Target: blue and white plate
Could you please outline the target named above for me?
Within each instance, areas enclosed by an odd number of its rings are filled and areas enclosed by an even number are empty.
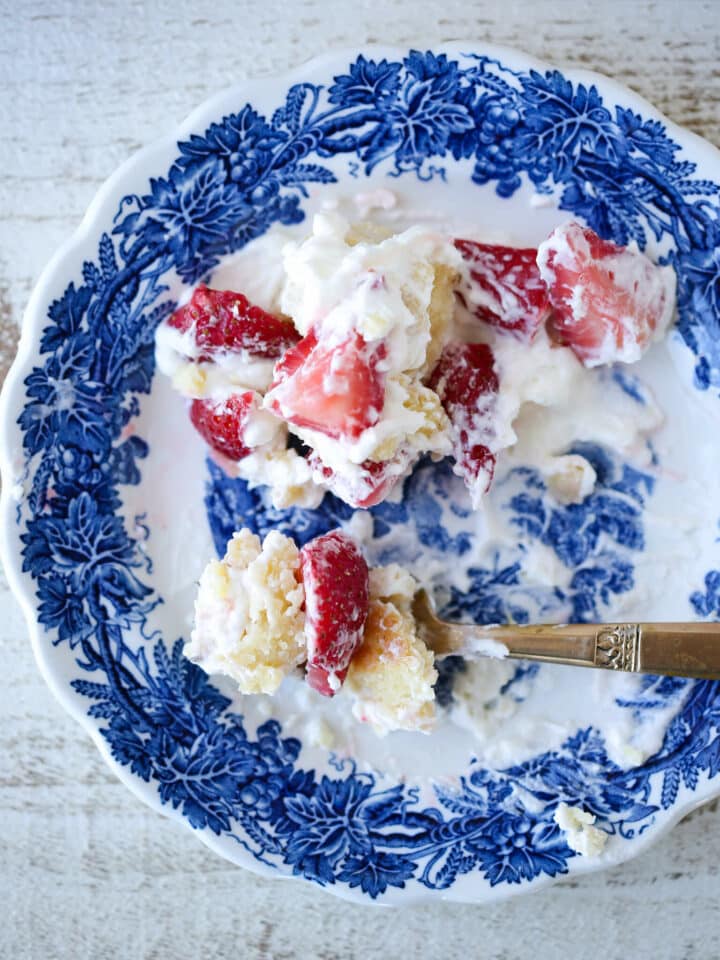
[[[380,48],[329,54],[279,79],[246,83],[206,102],[172,135],[128,161],[102,188],[76,234],[47,267],[28,306],[19,353],[2,395],[3,554],[11,584],[25,609],[39,666],[60,702],[84,725],[115,772],[142,800],[188,825],[222,856],[259,872],[302,877],[343,896],[380,903],[406,903],[432,897],[481,902],[633,856],[696,805],[720,793],[720,697],[716,683],[652,680],[603,692],[630,726],[662,729],[649,757],[621,757],[590,709],[596,675],[521,668],[504,684],[485,719],[510,699],[516,729],[534,727],[520,759],[507,759],[444,720],[431,738],[399,733],[381,741],[359,732],[352,750],[325,750],[286,701],[236,697],[230,684],[210,679],[184,658],[195,579],[206,560],[236,526],[278,527],[302,541],[339,523],[365,529],[372,557],[434,571],[439,597],[452,615],[483,619],[717,618],[720,611],[718,400],[720,381],[720,153],[663,118],[649,104],[610,80],[582,71],[560,72],[514,51],[470,43],[427,52]],[[538,474],[517,468],[493,492],[517,540],[478,560],[463,493],[445,465],[422,464],[406,484],[404,501],[378,507],[364,521],[329,496],[318,511],[273,511],[263,497],[208,465],[178,401],[154,370],[153,331],[187,286],[211,275],[225,257],[277,225],[303,232],[308,214],[327,199],[382,185],[397,191],[407,209],[532,244],[571,214],[618,243],[633,242],[676,269],[679,281],[677,330],[641,369],[669,416],[644,469],[599,446],[583,450],[598,470],[598,487],[583,504],[563,507],[551,501]],[[594,812],[610,840],[598,862],[576,856],[552,818],[560,801]],[[562,577],[542,584],[525,563],[538,552]],[[615,378],[642,405],[645,395],[626,370]],[[461,668],[444,676],[441,697],[448,700]],[[547,725],[530,723],[542,707]]]

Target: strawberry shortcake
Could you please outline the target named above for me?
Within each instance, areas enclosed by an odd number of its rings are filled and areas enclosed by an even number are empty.
[[[184,652],[207,672],[224,674],[234,680],[241,693],[275,693],[286,676],[301,668],[310,687],[323,696],[351,695],[353,714],[381,735],[399,729],[429,731],[435,718],[434,685],[437,676],[432,655],[416,632],[410,605],[417,585],[410,575],[397,566],[369,569],[356,542],[340,529],[316,538],[299,550],[292,539],[272,530],[262,542],[246,528],[234,534],[221,561],[211,560],[201,577],[195,607],[195,626]]]
[[[498,456],[515,444],[513,424],[524,402],[552,405],[555,383],[586,367],[635,362],[668,328],[674,308],[674,272],[657,266],[636,249],[617,247],[574,221],[558,228],[536,249],[485,244],[471,239],[455,239],[421,226],[395,233],[366,223],[353,225],[333,211],[315,215],[311,235],[301,242],[286,242],[281,253],[282,284],[274,313],[250,302],[242,292],[213,290],[201,284],[157,331],[157,365],[189,400],[189,418],[226,472],[271,489],[274,506],[317,506],[328,489],[354,507],[371,507],[389,496],[423,454],[438,459],[451,455],[475,508],[491,485]],[[540,393],[527,376],[518,394],[517,375],[540,364],[549,371],[548,384]],[[560,469],[553,463],[547,477]]]
[[[451,459],[476,509],[489,489],[502,459],[532,453],[549,491],[562,503],[578,503],[590,494],[596,481],[593,466],[572,448],[574,441],[631,443],[636,433],[620,430],[626,419],[592,368],[636,362],[667,331],[674,311],[674,272],[655,264],[636,248],[618,247],[575,221],[559,226],[535,249],[495,245],[447,235],[420,225],[395,233],[368,223],[352,224],[333,210],[315,215],[310,236],[276,248],[281,279],[273,303],[252,304],[243,292],[198,286],[157,331],[157,365],[188,400],[190,420],[226,473],[269,488],[274,505],[316,507],[328,490],[355,508],[372,507],[393,494],[421,456]],[[416,633],[410,606],[416,583],[398,567],[369,570],[358,544],[338,529],[297,549],[292,540],[272,532],[263,544],[246,530],[235,534],[223,560],[210,562],[200,581],[194,631],[185,652],[207,671],[228,674],[244,693],[276,691],[287,674],[303,669],[309,685],[320,695],[352,697],[352,713],[382,734],[395,729],[429,730],[435,717],[433,656]],[[589,384],[603,400],[580,435],[568,410]],[[532,452],[533,434],[551,437],[551,448]],[[558,425],[554,431],[534,431],[540,414]],[[645,431],[658,426],[649,406]]]

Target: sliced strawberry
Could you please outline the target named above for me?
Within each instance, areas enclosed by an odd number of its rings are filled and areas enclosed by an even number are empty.
[[[259,408],[261,401],[260,395],[253,391],[249,391],[239,394],[234,394],[221,401],[194,399],[190,407],[190,418],[194,426],[205,440],[213,449],[234,461],[241,460],[250,453],[250,448],[245,444],[243,435],[252,411]]]
[[[337,496],[352,507],[361,508],[368,508],[377,504],[384,500],[393,488],[404,476],[410,458],[399,453],[389,461],[378,462],[367,460],[355,467],[351,475],[341,476],[325,465],[314,450],[307,458],[317,480],[323,483]]]
[[[550,311],[547,287],[541,277],[536,260],[537,250],[485,244],[456,238],[455,245],[469,265],[469,270],[459,292],[468,309],[480,320],[513,335],[524,342],[531,342],[540,326],[544,323]]]
[[[194,291],[189,302],[174,312],[167,321],[170,326],[184,333],[194,327],[195,333],[195,343],[200,353],[199,360],[210,360],[218,353],[246,351],[255,357],[276,358],[299,340],[299,335],[290,321],[273,315],[250,303],[243,294],[230,291],[218,291],[201,284]]]
[[[276,363],[274,369],[274,381],[272,386],[283,382],[290,378],[306,361],[316,347],[318,342],[315,332],[311,330],[309,334],[285,352]]]
[[[463,477],[475,507],[492,482],[496,458],[491,449],[495,435],[494,419],[496,398],[499,387],[492,351],[486,344],[451,343],[446,346],[428,384],[438,394],[451,421],[453,449],[457,473]]]
[[[340,688],[345,678],[351,658],[362,640],[368,613],[369,598],[368,567],[355,541],[339,529],[308,542],[300,552],[301,571],[305,594],[305,633],[307,644],[307,681],[315,690],[326,696],[333,696]]]
[[[579,359],[588,367],[620,361],[637,362],[656,332],[663,332],[669,321],[672,310],[672,277],[667,268],[659,268],[640,252],[621,247],[602,239],[590,229],[574,221],[556,229],[538,250],[538,263],[542,277],[548,286],[553,312],[549,326],[550,334],[560,343],[570,347]]]
[[[275,380],[267,397],[267,404],[273,412],[297,426],[315,429],[331,437],[354,440],[366,429],[378,421],[384,405],[384,374],[377,368],[386,354],[384,343],[367,343],[357,331],[343,341],[332,343],[320,339],[311,331],[306,338],[285,353],[275,368]]]

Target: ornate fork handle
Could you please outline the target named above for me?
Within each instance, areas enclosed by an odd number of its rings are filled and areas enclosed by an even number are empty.
[[[413,609],[422,637],[438,658],[450,655],[460,655],[470,658],[487,655],[642,673],[712,679],[720,679],[720,623],[657,622],[517,626],[513,625],[485,626],[448,623],[437,618],[424,591],[420,591],[415,598]]]
[[[613,670],[665,675],[710,678],[720,678],[720,623],[663,623],[641,622],[633,623],[572,625],[531,627],[507,627],[507,633],[500,627],[496,638],[507,647],[509,656],[581,665]]]
[[[640,624],[631,623],[614,625],[599,629],[595,636],[595,647],[594,666],[626,671],[638,671],[639,658],[642,644],[643,632]]]

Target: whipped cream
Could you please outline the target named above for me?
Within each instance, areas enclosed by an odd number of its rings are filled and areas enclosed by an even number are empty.
[[[491,342],[501,385],[495,408],[496,449],[506,450],[500,468],[524,465],[538,468],[561,502],[580,502],[593,491],[595,478],[593,468],[583,457],[566,453],[577,441],[605,446],[644,467],[650,459],[646,439],[662,426],[665,417],[650,391],[645,389],[645,403],[640,405],[614,381],[609,370],[586,369],[569,349],[552,343],[544,329],[540,329],[531,345],[521,344],[512,338],[496,335]]]
[[[252,454],[229,470],[255,486],[270,486],[273,506],[317,506],[328,487],[351,503],[364,503],[375,487],[367,466],[374,463],[388,489],[399,484],[423,453],[439,460],[452,452],[454,434],[464,429],[470,444],[488,448],[498,459],[496,475],[515,465],[536,466],[560,503],[580,503],[592,492],[596,478],[591,464],[579,454],[567,452],[577,441],[606,445],[641,464],[648,460],[646,438],[662,424],[662,414],[649,393],[641,410],[605,370],[587,370],[570,349],[552,342],[543,326],[529,345],[479,322],[452,295],[458,277],[465,277],[462,287],[482,297],[482,288],[467,281],[473,265],[465,262],[447,235],[425,226],[413,226],[395,233],[374,224],[353,225],[335,209],[314,215],[311,234],[300,241],[287,231],[273,231],[251,243],[217,270],[213,283],[242,290],[264,308],[290,316],[300,335],[314,334],[320,343],[335,344],[359,333],[369,348],[382,343],[377,368],[384,378],[382,410],[368,411],[369,425],[352,437],[331,436],[321,430],[289,424],[269,411],[253,411],[246,438]],[[199,359],[192,329],[184,333],[163,324],[157,334],[157,362],[184,396],[220,401],[235,391],[252,390],[265,395],[273,380],[274,361],[228,350],[207,363]],[[437,395],[421,382],[448,339],[483,340],[490,345],[499,382],[498,394],[487,394],[469,422],[461,410],[451,425]],[[649,275],[648,303],[664,293],[666,310],[653,338],[661,338],[672,316],[672,269],[654,269]],[[382,189],[358,198],[359,209],[393,209],[395,195]],[[557,263],[575,256],[560,228],[553,236]],[[284,383],[278,383],[263,402],[277,413],[283,411]],[[307,460],[288,448],[288,429],[316,454]],[[492,477],[488,471],[485,484],[479,480],[471,487],[471,503],[476,510]],[[619,282],[632,283],[628,261],[618,256]],[[511,314],[518,302],[510,289],[507,307]],[[541,249],[540,260],[546,270],[548,254]],[[581,232],[572,242],[588,245]],[[330,386],[341,392],[341,378]]]
[[[457,270],[462,260],[448,237],[424,227],[415,227],[374,242],[370,227],[370,242],[366,241],[362,225],[355,230],[356,241],[349,222],[337,212],[325,212],[314,216],[311,236],[299,244],[288,243],[283,250],[283,262],[286,279],[280,300],[281,311],[291,317],[299,332],[305,336],[313,328],[322,337],[341,340],[356,329],[367,342],[383,339],[386,345],[388,370],[407,371],[423,366],[431,335],[428,311],[434,280],[433,264],[442,264]]]
[[[182,395],[192,399],[222,400],[232,394],[249,390],[265,392],[272,382],[274,363],[272,359],[254,357],[245,351],[228,352],[219,354],[210,362],[199,361],[200,352],[195,342],[195,330],[191,328],[184,332],[162,323],[155,334],[155,354],[158,370],[171,379],[173,385]]]
[[[383,354],[376,369],[385,376],[384,405],[356,439],[330,437],[321,431],[292,425],[290,429],[318,454],[324,466],[337,475],[350,493],[363,480],[360,465],[367,461],[389,462],[389,475],[402,478],[422,452],[441,459],[451,448],[446,416],[435,394],[419,382],[431,357],[436,359],[445,337],[440,315],[450,316],[452,308],[451,279],[462,260],[448,237],[424,227],[414,227],[392,236],[371,226],[352,227],[339,213],[328,211],[314,215],[312,235],[300,243],[287,244],[283,251],[285,281],[279,304],[303,336],[313,331],[320,341],[328,344],[341,343],[357,332],[367,344],[383,343]],[[282,384],[269,395],[282,405]]]
[[[292,427],[292,431],[316,450],[328,467],[350,478],[363,461],[394,444],[397,474],[408,473],[420,449],[442,457],[450,451],[449,433],[440,410],[437,423],[416,405],[429,349],[456,335],[490,343],[501,388],[491,410],[492,426],[482,437],[499,457],[495,475],[500,481],[515,465],[536,467],[559,502],[579,503],[592,493],[596,478],[592,465],[580,454],[567,452],[578,441],[606,445],[640,466],[650,465],[647,437],[663,425],[663,414],[646,387],[642,404],[637,404],[606,370],[587,370],[569,349],[552,343],[543,328],[529,346],[470,319],[460,305],[455,312],[454,327],[437,333],[432,327],[433,264],[451,271],[464,269],[447,237],[425,227],[411,227],[395,235],[354,228],[333,210],[316,216],[311,236],[303,240],[273,233],[253,243],[220,267],[213,278],[213,286],[241,290],[264,309],[291,314],[301,334],[315,328],[330,339],[358,330],[367,341],[385,340],[386,401],[381,418],[355,441],[339,443],[316,431]],[[514,675],[515,665],[499,659],[471,664],[455,683],[455,706],[439,719],[461,738],[467,732],[476,755],[489,764],[507,764],[551,745],[557,746],[576,729],[582,709],[567,722],[557,722],[551,708],[523,719],[517,700],[502,692]],[[385,734],[396,721],[376,704],[377,688],[353,682],[331,702],[323,701],[291,674],[284,682],[283,704],[272,712],[304,702],[288,715],[299,733],[311,712],[315,727],[309,741],[355,755],[357,724],[349,723],[348,695],[356,695],[355,712]],[[252,426],[259,448],[236,466],[236,473],[255,485],[271,486],[276,506],[317,506],[326,489],[324,482],[293,449],[285,449],[287,427],[265,410],[268,421]],[[205,374],[202,396],[221,397],[228,382],[263,392],[270,382],[272,363],[254,367],[253,358],[234,355],[217,383],[193,358],[192,349],[175,330],[164,344],[158,340],[158,361],[177,380],[189,364]],[[466,516],[447,523],[450,532],[473,528],[473,554],[479,559],[490,548],[517,542],[517,531],[507,528],[500,516],[500,499],[491,494],[471,521]],[[613,717],[604,733],[612,759],[625,768],[641,762],[651,751],[672,711],[642,741],[629,719],[623,727],[621,712],[603,709]],[[548,547],[535,543],[525,545],[522,577],[549,587],[567,585],[571,573]],[[372,571],[371,592],[405,616],[414,582],[407,572]],[[452,571],[446,562],[426,558],[418,575],[430,586],[434,579],[462,587],[466,560]],[[418,689],[430,686],[430,668],[418,653]],[[361,524],[357,512],[349,526],[361,528],[372,551],[372,524]],[[393,208],[385,196],[368,198],[364,208]],[[428,718],[407,713],[407,725],[422,728]],[[258,272],[270,278],[263,290],[252,288]],[[613,704],[610,687],[596,698],[599,704]],[[501,657],[503,649],[477,651]]]

